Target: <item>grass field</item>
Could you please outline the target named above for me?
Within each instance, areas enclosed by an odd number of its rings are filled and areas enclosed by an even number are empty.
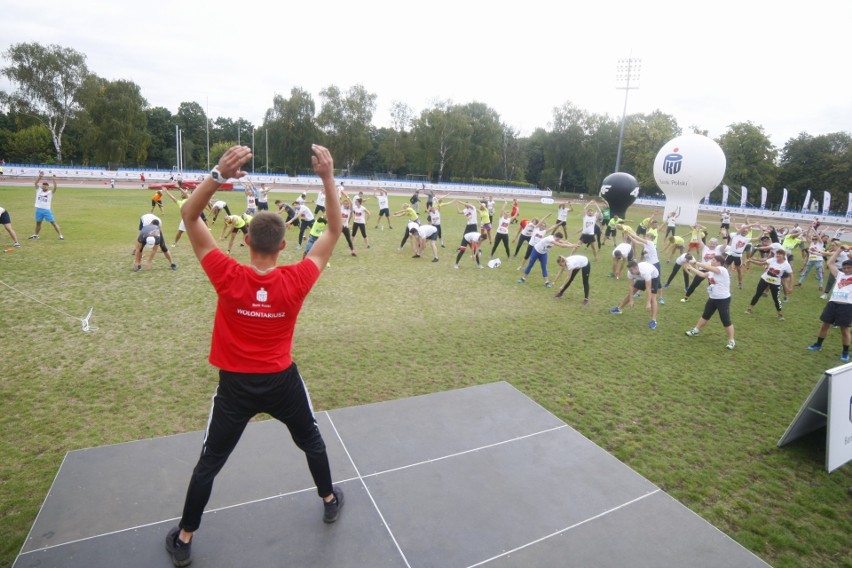
[[[785,306],[786,321],[777,321],[770,299],[762,299],[751,316],[744,315],[760,272],[747,273],[744,290],[734,290],[733,311],[738,347],[728,352],[719,319],[712,320],[698,338],[683,335],[698,319],[707,294],[702,287],[687,304],[679,303],[681,278],[678,274],[660,309],[658,329],[650,330],[642,299],[618,317],[606,312],[626,294],[626,283],[609,278],[611,245],[592,267],[591,305],[583,306],[579,277],[562,300],[555,300],[536,269],[525,286],[517,283],[516,261],[479,271],[468,257],[453,271],[453,257],[465,223],[451,206],[443,211],[445,242],[439,263],[412,259],[410,250],[397,251],[404,223],[395,217],[393,231],[370,230],[371,250],[357,242],[358,257],[349,256],[342,238],[334,258],[306,302],[296,332],[293,352],[319,411],[506,380],[775,567],[852,567],[850,552],[852,466],[846,465],[829,476],[824,469],[824,430],[780,449],[775,445],[824,370],[839,364],[840,334],[833,330],[820,354],[804,349],[815,339],[822,304],[813,275]],[[33,228],[33,187],[0,187],[0,205],[8,209],[23,247],[0,255],[0,307],[3,313],[0,388],[0,566],[13,563],[66,451],[203,429],[217,373],[206,361],[216,297],[184,237],[173,253],[179,270],[172,272],[160,254],[151,269],[134,274],[130,256],[140,215],[149,211],[150,191],[60,188],[53,205],[66,239],[60,242],[49,224],[38,241],[26,240]],[[171,245],[179,216],[168,204],[163,224]],[[522,203],[524,217],[556,210],[554,206]],[[78,320],[92,306],[95,332],[84,333]],[[282,261],[291,262],[300,256],[291,233]],[[578,232],[580,213],[577,209],[568,220]],[[235,194],[225,198],[239,209],[243,199]],[[12,246],[5,231],[0,231],[2,249]],[[642,218],[649,213],[633,207],[628,216]],[[247,249],[235,248],[235,257],[247,260]],[[717,228],[719,219],[707,217],[705,224]]]

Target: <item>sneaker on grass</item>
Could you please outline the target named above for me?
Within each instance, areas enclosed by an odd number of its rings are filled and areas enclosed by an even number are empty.
[[[613,307],[615,308],[611,308],[609,311],[610,314],[621,314],[623,313],[621,309],[618,307]]]
[[[726,348],[729,350],[733,350],[734,349],[736,344],[735,340],[731,340],[726,344]]]
[[[685,332],[686,337],[687,336],[692,337],[699,335],[700,331],[696,328],[693,328]]]
[[[818,344],[813,344],[807,347],[807,349],[811,351],[820,351],[822,350],[822,346]]]

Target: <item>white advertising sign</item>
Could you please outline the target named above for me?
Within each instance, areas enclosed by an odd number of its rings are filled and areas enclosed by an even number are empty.
[[[852,460],[852,363],[826,370],[779,441],[778,446],[782,446],[826,425],[826,468],[829,473]]]

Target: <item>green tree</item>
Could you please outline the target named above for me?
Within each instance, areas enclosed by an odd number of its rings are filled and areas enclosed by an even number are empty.
[[[726,184],[738,190],[742,185],[752,189],[751,194],[757,196],[757,206],[761,195],[758,192],[761,187],[774,188],[777,176],[776,158],[778,153],[761,126],[757,126],[750,122],[730,124],[725,133],[719,138],[718,142],[726,157],[726,170],[724,180]],[[781,201],[780,189],[773,193],[773,200]]]
[[[322,108],[317,117],[317,123],[324,132],[327,139],[326,144],[333,149],[335,158],[346,169],[351,170],[354,166],[372,147],[370,131],[377,95],[370,93],[361,85],[352,86],[345,95],[333,85],[321,91],[320,96],[323,100]]]
[[[146,110],[147,118],[147,128],[150,139],[148,154],[147,165],[152,167],[166,169],[176,166],[175,119],[169,110],[163,107],[155,107]]]
[[[500,179],[508,181],[520,181],[524,179],[525,169],[522,140],[518,139],[518,131],[514,128],[502,123],[501,128],[500,164],[499,169]]]
[[[545,188],[544,180],[546,167],[545,150],[549,143],[549,134],[544,128],[537,128],[528,139],[526,139],[524,152],[526,167],[526,173],[525,180],[530,183],[540,188]]]
[[[673,116],[666,114],[658,109],[649,114],[635,114],[627,117],[623,150],[624,157],[622,170],[633,174],[644,191],[653,194],[661,193],[657,187],[653,174],[653,165],[657,154],[664,144],[673,138],[681,134],[681,129]]]
[[[38,43],[20,43],[11,46],[4,55],[11,63],[0,71],[17,87],[17,91],[5,97],[9,105],[18,112],[31,114],[37,117],[47,128],[51,136],[56,155],[56,162],[62,164],[62,136],[69,120],[79,108],[77,94],[89,72],[85,62],[86,56],[72,49],[54,45],[44,46]]]
[[[808,189],[818,193],[814,196],[821,201],[821,191],[829,191],[832,195],[832,203],[846,204],[852,176],[852,137],[849,133],[841,132],[817,136],[813,136],[803,132],[796,138],[788,140],[781,152],[778,179],[778,186],[789,189],[788,208],[793,204],[801,203]]]
[[[206,169],[207,161],[207,117],[201,105],[195,102],[182,102],[174,119],[180,129],[182,151],[182,157],[184,169]]]
[[[544,150],[547,174],[541,179],[544,186],[559,191],[582,192],[587,191],[586,180],[582,172],[583,152],[583,146],[587,137],[588,113],[570,102],[566,102],[560,107],[556,107],[553,111],[552,130],[549,136],[549,140]]]
[[[86,126],[84,139],[87,155],[96,163],[106,165],[113,168],[128,165],[142,165],[147,158],[147,150],[151,140],[147,127],[147,101],[142,97],[140,87],[133,82],[124,80],[110,81],[91,74],[84,80],[84,85],[79,94],[82,108],[80,113],[81,123]]]
[[[264,127],[269,131],[270,165],[273,171],[288,171],[295,174],[301,171],[309,171],[311,166],[310,155],[310,145],[318,141],[319,132],[315,120],[315,104],[310,93],[298,87],[293,87],[288,98],[275,94],[272,107],[265,112]]]
[[[483,103],[473,102],[458,107],[458,111],[470,127],[468,138],[465,142],[466,150],[464,160],[457,164],[455,175],[464,178],[470,178],[493,177],[498,170],[500,164],[503,139],[503,130],[498,113]]]
[[[467,157],[467,145],[472,129],[463,112],[450,101],[439,101],[433,108],[424,110],[415,122],[414,135],[418,146],[421,171],[425,171],[430,178],[440,183],[446,177],[452,177],[455,164],[464,162]]]
[[[413,110],[407,105],[398,101],[394,101],[391,106],[391,129],[382,129],[383,134],[378,145],[378,152],[388,171],[393,173],[404,167],[410,158],[413,151],[410,132],[413,121]]]
[[[18,163],[41,164],[51,162],[52,141],[50,132],[44,125],[38,124],[17,131],[11,134],[6,141],[6,155],[9,161]]]

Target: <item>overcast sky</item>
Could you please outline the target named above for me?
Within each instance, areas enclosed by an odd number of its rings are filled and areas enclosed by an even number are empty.
[[[642,60],[638,88],[629,92],[627,114],[657,110],[673,115],[684,130],[695,124],[716,138],[732,123],[750,121],[761,126],[779,148],[803,131],[813,135],[852,130],[852,74],[849,69],[852,0],[813,0],[805,2],[750,0],[700,2],[601,0],[577,3],[540,0],[508,3],[439,0],[398,2],[337,0],[302,2],[221,2],[85,0],[6,0],[0,14],[3,52],[17,42],[55,43],[85,53],[90,71],[110,80],[127,79],[136,82],[151,106],[164,106],[174,113],[182,101],[195,101],[208,110],[210,117],[244,118],[259,126],[276,93],[287,97],[294,86],[310,91],[320,109],[319,91],[332,84],[344,91],[357,83],[378,96],[374,124],[388,127],[391,103],[403,101],[417,114],[441,100],[484,103],[498,112],[503,122],[528,135],[537,127],[548,128],[554,108],[570,101],[585,110],[621,119],[625,90],[617,90],[617,61],[631,56]],[[8,80],[0,77],[0,89],[10,91]]]

